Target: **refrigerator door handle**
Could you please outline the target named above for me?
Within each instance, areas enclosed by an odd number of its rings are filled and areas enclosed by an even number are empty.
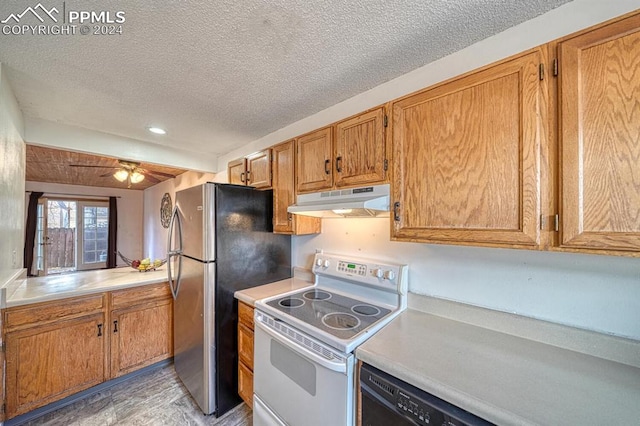
[[[174,300],[177,298],[180,286],[182,265],[182,250],[183,246],[182,233],[182,228],[180,218],[178,214],[178,207],[176,206],[173,211],[170,222],[169,227],[168,240],[167,245],[168,249],[167,258],[167,263],[168,281]],[[171,264],[171,258],[178,255],[178,269],[175,284],[172,277]],[[176,250],[172,250],[173,232],[175,228],[175,224],[177,224],[178,232],[178,242],[179,246]]]

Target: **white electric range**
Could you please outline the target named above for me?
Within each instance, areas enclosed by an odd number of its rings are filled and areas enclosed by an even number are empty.
[[[313,286],[256,302],[254,345],[254,426],[283,425],[296,426],[353,425],[355,421],[354,398],[355,374],[354,350],[406,308],[407,278],[407,266],[344,255],[319,253],[315,255],[312,271],[315,275],[315,282]]]

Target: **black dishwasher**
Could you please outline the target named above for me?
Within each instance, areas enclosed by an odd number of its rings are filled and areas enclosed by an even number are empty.
[[[466,411],[400,380],[374,367],[363,363],[360,374],[360,387],[362,395],[362,426],[399,426],[408,425],[431,426],[467,426],[488,425],[492,424]]]

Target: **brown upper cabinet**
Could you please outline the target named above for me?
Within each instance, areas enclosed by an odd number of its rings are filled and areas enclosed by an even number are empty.
[[[540,191],[540,157],[541,121],[544,117],[540,71],[543,54],[537,49],[520,56],[480,70],[399,100],[392,103],[393,166],[392,195],[392,239],[396,240],[518,247],[536,247],[539,243]]]
[[[333,154],[332,146],[333,134],[332,127],[327,127],[302,136],[297,139],[297,151],[296,172],[297,180],[296,189],[297,193],[316,191],[326,189],[330,189],[333,185]]]
[[[252,186],[258,189],[266,189],[271,188],[271,181],[272,177],[271,170],[271,148],[254,153],[245,157],[228,162],[228,177],[229,183],[235,184]]]
[[[640,15],[636,15],[561,41],[558,45],[559,75],[559,137],[561,154],[560,181],[560,197],[561,247],[577,249],[640,252]]]
[[[379,108],[343,121],[336,124],[335,141],[335,175],[334,182],[336,187],[353,186],[384,181],[388,162],[386,157],[384,133],[384,113],[383,108]]]
[[[290,234],[295,235],[312,234],[321,232],[321,222],[320,218],[288,214],[287,208],[296,202],[295,189],[295,146],[294,139],[272,147],[273,193],[273,225],[274,233]]]
[[[296,187],[297,193],[303,193],[330,189],[334,187],[349,187],[383,182],[387,180],[386,172],[388,164],[386,147],[384,135],[385,110],[382,107],[363,113],[340,122],[333,126],[321,129],[297,138],[297,160],[296,167],[297,183]]]

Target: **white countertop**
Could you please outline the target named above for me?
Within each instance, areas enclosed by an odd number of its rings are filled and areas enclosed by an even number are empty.
[[[128,267],[119,268],[88,271],[15,280],[5,283],[6,295],[6,307],[10,307],[53,300],[100,292],[109,291],[148,284],[159,283],[167,280],[166,266],[154,271],[140,272]]]
[[[640,414],[640,342],[622,340],[618,345],[610,335],[601,338],[625,353],[605,358],[566,348],[581,343],[551,344],[458,320],[410,308],[356,350],[357,358],[432,394],[499,425],[541,425],[564,424],[576,425],[637,424]],[[514,315],[500,313],[502,322],[509,322]],[[633,359],[633,363],[618,362],[610,358]],[[576,330],[577,340],[583,339],[585,330]],[[573,339],[571,330],[563,330],[569,340]],[[541,324],[541,331],[549,326]],[[590,336],[592,342],[598,337]]]
[[[314,284],[306,279],[293,277],[295,278],[287,279],[243,290],[238,291],[234,293],[235,297],[251,306],[255,306],[255,302],[259,300],[293,291],[312,286]]]

